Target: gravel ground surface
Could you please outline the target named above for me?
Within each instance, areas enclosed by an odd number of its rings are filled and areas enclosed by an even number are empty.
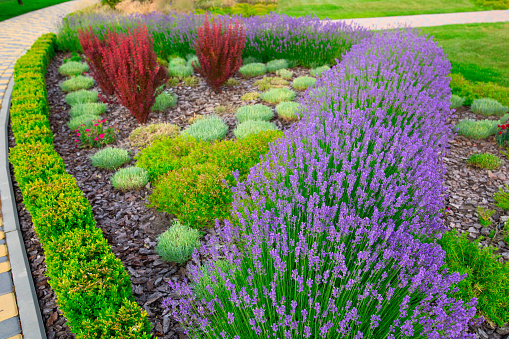
[[[64,101],[65,94],[60,90],[59,84],[66,79],[60,75],[57,70],[66,54],[59,53],[51,62],[47,75],[47,90],[51,108],[50,123],[54,136],[55,148],[62,157],[69,173],[73,175],[92,206],[97,224],[103,231],[113,251],[122,261],[132,279],[132,288],[136,301],[148,312],[154,334],[161,338],[181,339],[185,337],[180,326],[172,320],[161,306],[161,302],[170,294],[167,281],[183,279],[186,274],[185,268],[161,261],[155,252],[156,238],[170,226],[170,215],[145,207],[150,190],[150,184],[142,190],[124,193],[114,190],[108,179],[114,172],[93,168],[89,159],[98,149],[75,149],[74,134],[67,126],[69,106]],[[496,231],[493,239],[486,237],[482,244],[496,246],[504,261],[509,259],[509,247],[502,239],[503,221],[509,219],[509,213],[493,206],[493,193],[508,182],[507,171],[509,167],[509,160],[500,153],[493,137],[485,140],[470,140],[458,135],[451,143],[451,154],[444,159],[448,167],[445,184],[450,188],[446,204],[450,209],[445,217],[446,225],[464,232],[468,232],[472,239],[489,234],[491,229]],[[242,101],[241,96],[246,93],[256,91],[253,82],[263,77],[247,80],[240,80],[240,84],[218,95],[211,92],[202,81],[198,87],[173,87],[173,91],[178,95],[179,101],[176,106],[161,113],[151,113],[148,123],[170,122],[183,128],[188,125],[188,120],[194,116],[212,114],[215,106],[228,104],[235,108],[245,104],[263,103],[259,100],[249,102]],[[24,208],[20,191],[15,182],[15,190],[20,221],[43,316],[49,339],[73,338],[58,307],[53,293],[44,274],[46,267],[42,248],[35,234],[29,213]],[[139,150],[131,148],[127,141],[128,134],[139,125],[126,109],[118,105],[109,105],[105,118],[120,130],[118,140],[110,146],[127,148],[134,154]],[[479,170],[466,166],[466,159],[475,152],[490,152],[502,158],[502,165],[498,171]],[[482,338],[507,339],[509,335],[509,328],[492,328],[486,322],[481,328],[473,330]],[[498,211],[493,217],[495,222],[489,227],[480,226],[475,209],[478,206],[493,208]],[[229,127],[227,138],[232,138],[235,124],[234,109],[222,116]],[[460,108],[452,123],[461,118],[474,117],[473,113],[466,108]],[[289,124],[276,117],[273,121],[281,130],[288,128]],[[305,69],[294,69],[294,77],[309,74]],[[14,147],[14,139],[10,132],[9,145]],[[133,159],[127,166],[135,164]],[[206,244],[208,235],[203,239]]]

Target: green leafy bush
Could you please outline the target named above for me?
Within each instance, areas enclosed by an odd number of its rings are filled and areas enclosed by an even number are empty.
[[[112,185],[115,189],[124,190],[122,191],[130,190],[134,190],[139,189],[145,186],[149,181],[150,176],[147,170],[139,167],[129,167],[118,170],[110,179]]]
[[[170,172],[159,177],[156,183],[152,194],[149,198],[150,203],[149,207],[156,207],[159,211],[164,211],[178,218],[182,222],[191,224],[194,227],[203,227],[208,225],[212,225],[216,218],[223,219],[228,218],[233,198],[230,190],[223,181],[233,184],[234,180],[230,172],[221,167],[208,163],[181,168]]]
[[[454,108],[458,108],[464,105],[464,103],[466,99],[458,96],[456,95],[452,95],[451,98],[451,103],[450,107],[454,109]]]
[[[65,58],[63,59],[63,63],[66,63],[71,61],[76,62],[81,62],[82,60],[81,56],[77,53],[75,52],[71,52],[71,57],[69,58]]]
[[[171,107],[175,106],[177,102],[177,96],[173,93],[163,92],[156,97],[154,106],[152,108],[153,111],[163,111],[168,108]]]
[[[275,74],[284,79],[291,79],[293,76],[293,72],[287,69],[278,69],[280,70],[276,70]]]
[[[267,71],[267,67],[262,63],[250,63],[246,65],[241,67],[240,66],[239,72],[241,75],[247,78],[259,76],[265,74]]]
[[[174,66],[170,66],[169,69],[170,76],[182,78],[193,75],[193,68],[189,66],[185,65],[176,65]]]
[[[243,59],[243,65],[253,64],[258,63],[256,64],[262,63],[262,60],[259,59],[255,57],[249,56]]]
[[[90,157],[93,167],[100,168],[110,170],[116,169],[120,167],[131,160],[129,154],[128,150],[117,148],[108,147],[98,151]]]
[[[479,139],[483,139],[495,134],[497,130],[497,126],[498,122],[493,120],[478,120],[466,119],[460,121],[455,127],[458,129],[458,133],[469,138]]]
[[[89,103],[93,103],[97,102],[98,98],[98,91],[79,90],[78,91],[72,92],[66,95],[65,100],[68,105],[73,106],[78,104]]]
[[[237,126],[233,132],[237,139],[243,139],[250,135],[259,133],[265,131],[274,131],[278,129],[273,123],[265,121],[257,121],[249,120],[242,123]]]
[[[471,106],[471,110],[475,113],[482,114],[488,116],[493,115],[500,116],[509,111],[509,107],[504,106],[497,101],[492,99],[486,98],[482,98],[480,99],[476,99],[472,102]]]
[[[93,115],[98,116],[106,112],[108,106],[104,103],[84,103],[82,104],[77,104],[71,107],[69,114],[71,118],[75,118],[79,116],[86,115]]]
[[[478,154],[475,154],[471,155],[467,162],[470,166],[488,169],[492,170],[497,169],[500,167],[501,163],[501,159],[498,157],[492,154],[486,153],[482,153]]]
[[[239,122],[242,123],[248,120],[268,121],[273,118],[274,114],[271,108],[267,106],[261,104],[252,105],[244,106],[240,107],[235,114]]]
[[[277,113],[282,119],[290,121],[294,120],[298,120],[298,117],[296,113],[298,110],[300,105],[298,103],[290,101],[286,101],[278,104],[275,108]]]
[[[509,191],[504,190],[503,188],[499,188],[499,191],[494,194],[494,197],[495,205],[505,210],[509,210]],[[506,183],[505,188],[505,189],[509,190],[509,187]]]
[[[155,251],[161,256],[164,261],[174,262],[179,264],[183,264],[188,261],[195,250],[200,247],[200,235],[199,231],[179,222],[174,220],[172,226],[166,231],[158,237]]]
[[[281,69],[285,69],[289,66],[287,61],[283,59],[279,59],[281,60],[275,60],[269,61],[266,65],[267,71],[272,72],[274,72]]]
[[[84,115],[80,115],[76,117],[71,119],[67,124],[70,130],[75,131],[80,128],[79,127],[83,126],[87,128],[88,128],[92,127],[99,117],[95,115],[85,114]]]
[[[459,237],[448,231],[438,242],[446,253],[446,266],[453,272],[466,273],[467,277],[458,284],[458,291],[455,296],[465,300],[469,300],[474,297],[478,299],[477,309],[479,314],[495,322],[501,326],[509,321],[509,278],[509,265],[498,262],[496,257],[494,258],[493,254],[494,248],[489,247],[481,248],[479,244],[481,238],[473,242],[469,241],[466,233]]]
[[[316,78],[304,76],[302,76],[295,79],[292,84],[293,88],[294,88],[297,90],[305,90],[310,87],[314,85],[316,81]]]
[[[89,67],[86,63],[73,61],[71,61],[61,65],[58,70],[61,75],[66,76],[80,75],[84,72],[88,72],[89,71]]]
[[[284,101],[292,101],[295,97],[296,93],[293,91],[289,89],[285,88],[273,88],[261,94],[260,97],[261,99],[270,103],[277,104]]]
[[[157,62],[160,66],[165,67],[167,68],[169,64],[168,61],[165,60],[159,57],[157,57]]]
[[[70,92],[79,90],[83,89],[87,89],[91,88],[94,84],[94,80],[91,78],[80,75],[78,75],[61,83],[60,86],[61,90],[65,92]]]
[[[330,70],[330,67],[326,65],[318,67],[317,67],[310,70],[310,74],[311,76],[316,77],[318,76],[322,73],[328,70]]]
[[[182,135],[189,136],[194,138],[198,140],[207,141],[213,141],[223,139],[226,135],[228,131],[228,127],[219,116],[210,116],[197,121],[181,132]]]
[[[129,136],[129,140],[132,147],[145,147],[151,144],[156,140],[166,137],[175,137],[178,133],[180,131],[180,127],[169,123],[156,123],[154,124],[150,124],[143,126],[141,126],[132,131]]]

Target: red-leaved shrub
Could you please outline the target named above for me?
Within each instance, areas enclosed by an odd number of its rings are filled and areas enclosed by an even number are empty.
[[[114,95],[114,89],[113,84],[108,77],[106,73],[101,52],[102,48],[105,48],[105,43],[100,40],[94,33],[90,25],[87,29],[78,29],[78,35],[79,41],[85,55],[93,78],[103,93],[109,96]]]
[[[199,71],[209,86],[213,88],[216,93],[221,92],[221,86],[238,71],[242,64],[242,52],[245,46],[246,40],[245,32],[241,22],[237,20],[234,23],[228,22],[228,27],[223,30],[221,21],[212,19],[212,23],[206,16],[203,26],[198,29],[198,37],[195,44],[195,49],[200,65]],[[197,72],[197,67],[193,66]]]
[[[115,94],[119,102],[133,114],[139,123],[145,123],[148,117],[150,111],[155,102],[155,98],[157,94],[157,89],[168,80],[168,74],[165,68],[161,67],[157,62],[157,56],[154,50],[153,38],[149,34],[145,24],[140,27],[128,31],[128,34],[117,33],[112,31],[107,32],[106,45],[100,50],[103,58],[106,73],[114,88]]]

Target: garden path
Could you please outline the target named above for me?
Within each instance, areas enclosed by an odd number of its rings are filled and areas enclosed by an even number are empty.
[[[56,31],[56,23],[63,16],[75,10],[79,0],[75,0],[27,13],[0,23],[0,107],[8,103],[2,101],[13,73],[13,68],[17,58],[23,54],[41,34]],[[380,29],[402,26],[420,27],[483,22],[504,22],[509,21],[509,10],[481,12],[421,15],[394,17],[355,19],[345,21],[354,22],[365,27]],[[0,204],[0,306],[0,339],[11,338],[21,338],[18,314],[12,282],[8,257],[8,247],[5,243],[5,236],[3,229]]]

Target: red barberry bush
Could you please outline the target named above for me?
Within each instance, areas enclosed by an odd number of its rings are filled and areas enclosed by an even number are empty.
[[[146,25],[142,26],[131,30],[126,34],[109,31],[106,40],[106,47],[101,49],[101,54],[103,58],[106,72],[107,75],[113,85],[115,94],[120,104],[127,108],[140,124],[146,122],[150,111],[155,102],[155,98],[160,90],[160,86],[164,84],[168,78],[168,74],[166,70],[157,63],[157,56],[154,50],[153,37],[149,34]]]
[[[111,96],[114,94],[114,88],[113,84],[108,77],[106,73],[102,56],[101,51],[105,46],[105,42],[102,42],[97,35],[93,32],[91,25],[86,29],[78,29],[78,35],[79,41],[85,55],[92,76],[99,87],[104,94]]]
[[[244,29],[241,21],[229,22],[224,30],[220,19],[214,20],[206,17],[203,26],[198,29],[198,37],[195,44],[195,48],[200,66],[199,71],[209,86],[213,88],[216,93],[221,92],[221,86],[238,71],[242,64],[242,52],[246,43],[246,38]],[[195,71],[199,70],[194,64]]]

